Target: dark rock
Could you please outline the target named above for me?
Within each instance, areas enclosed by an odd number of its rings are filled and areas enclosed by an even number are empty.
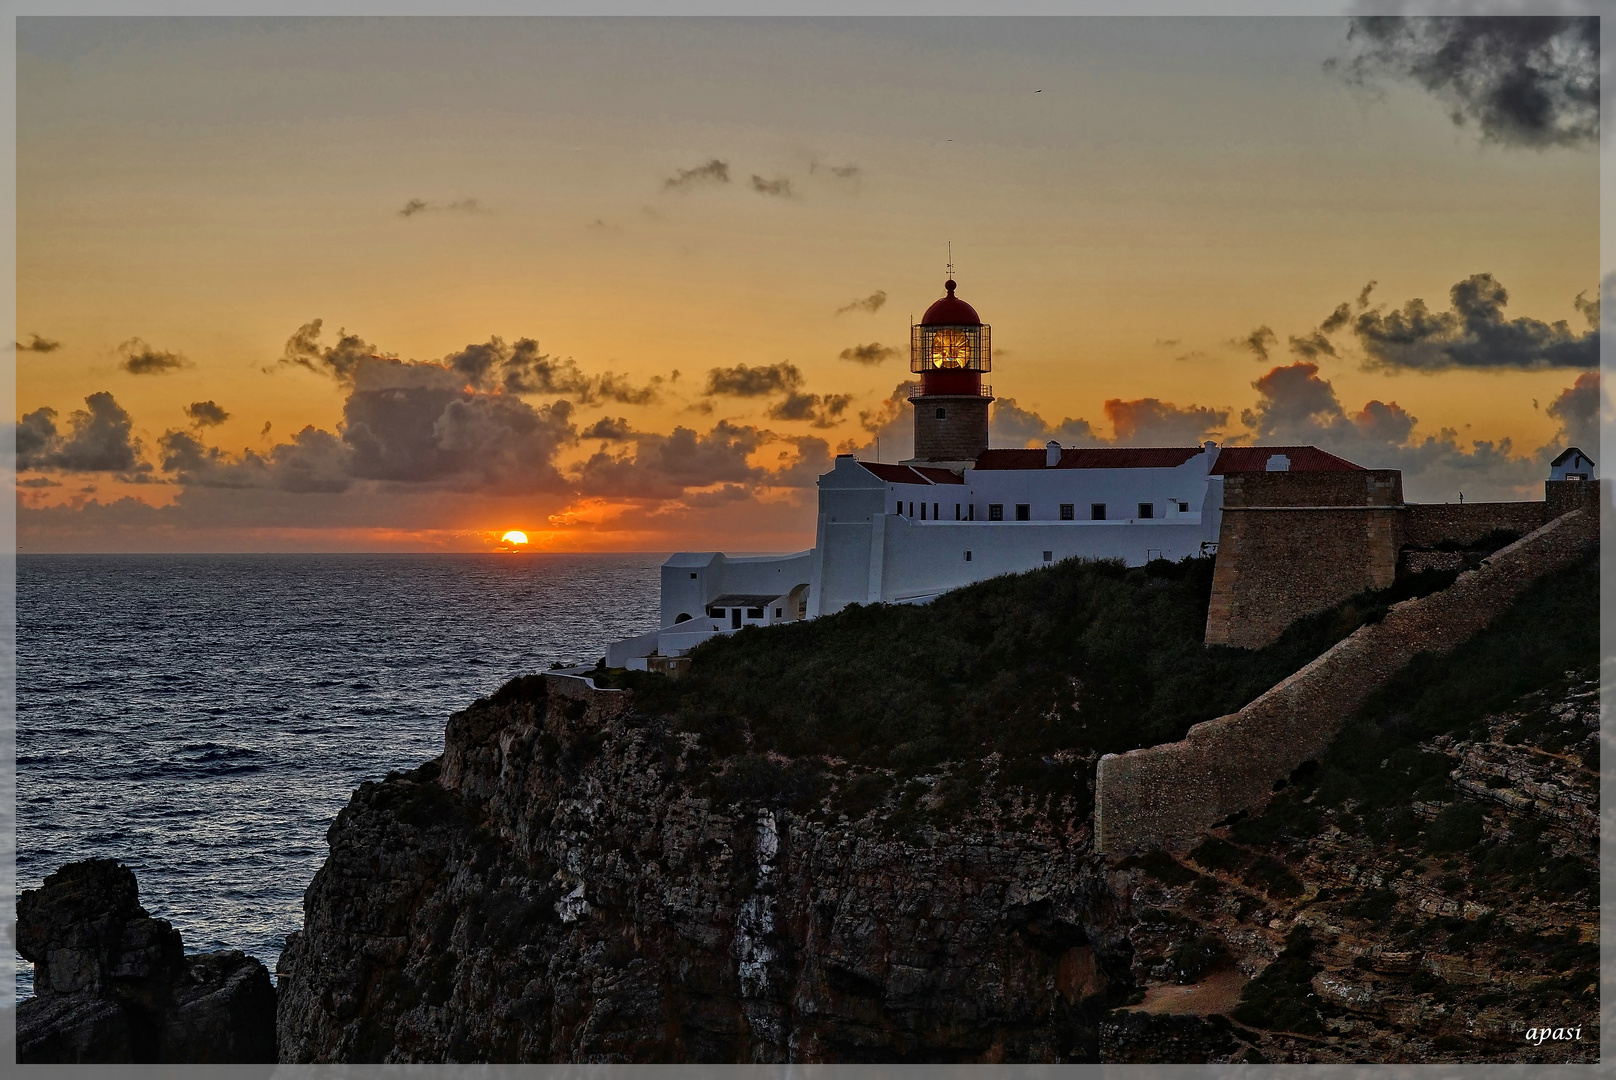
[[[18,901],[17,951],[35,965],[35,996],[18,1005],[18,1062],[23,1063],[274,1063],[275,994],[263,964],[236,951],[185,957],[180,934],[167,921],[153,918],[138,905],[138,886],[132,870],[112,860],[91,860],[66,865],[46,878],[41,889],[24,891]]]

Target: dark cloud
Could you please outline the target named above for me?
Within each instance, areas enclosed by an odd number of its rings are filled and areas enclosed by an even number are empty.
[[[524,337],[511,344],[496,336],[483,343],[471,344],[436,361],[408,361],[378,354],[376,347],[341,329],[337,343],[327,348],[320,344],[322,320],[316,319],[302,327],[288,340],[280,363],[330,373],[340,381],[352,383],[362,368],[393,369],[399,378],[435,380],[440,374],[476,391],[565,396],[585,405],[607,400],[634,406],[657,402],[662,376],[655,376],[647,386],[636,386],[625,376],[608,371],[598,375],[586,375],[571,358],[561,359],[543,353],[534,339]]]
[[[765,471],[748,463],[748,458],[773,436],[752,426],[739,426],[722,420],[705,435],[679,425],[671,434],[638,433],[633,453],[598,452],[572,470],[572,480],[584,495],[654,499],[677,499],[688,488],[700,488],[723,483],[752,484],[765,478]]]
[[[1561,423],[1559,442],[1566,446],[1577,446],[1590,453],[1597,453],[1600,445],[1599,420],[1601,402],[1599,373],[1590,371],[1579,375],[1572,386],[1563,391],[1546,407],[1547,414]]]
[[[345,329],[339,329],[337,344],[327,347],[320,345],[323,321],[317,318],[301,326],[286,342],[279,364],[287,366],[300,366],[312,371],[328,373],[343,381],[351,381],[361,361],[377,357],[377,348],[355,335],[349,335]]]
[[[1400,310],[1363,312],[1354,319],[1353,330],[1372,368],[1430,371],[1460,368],[1485,369],[1595,368],[1598,364],[1597,329],[1576,333],[1562,320],[1551,324],[1529,318],[1506,320],[1502,314],[1508,298],[1505,288],[1490,275],[1482,272],[1452,286],[1450,310],[1431,312],[1420,298],[1412,299]],[[1591,312],[1585,303],[1578,306],[1586,317]]]
[[[753,190],[763,195],[789,198],[794,196],[790,180],[785,178],[779,178],[772,180],[766,180],[761,176],[754,174],[751,178],[751,185]]]
[[[1198,406],[1181,407],[1153,398],[1130,400],[1111,399],[1104,402],[1104,410],[1113,427],[1115,443],[1121,445],[1182,445],[1200,443],[1207,434],[1220,432],[1227,423],[1230,411]]]
[[[633,431],[627,419],[622,417],[602,417],[593,424],[578,433],[581,440],[625,441],[633,437]]]
[[[87,410],[75,410],[69,417],[66,433],[56,426],[57,411],[47,407],[25,414],[16,427],[17,466],[18,470],[47,469],[74,472],[113,472],[132,479],[151,472],[150,464],[142,460],[141,442],[133,435],[130,415],[115,400],[112,394],[103,391],[84,398]]]
[[[118,353],[123,358],[119,366],[128,373],[136,375],[160,374],[191,365],[183,356],[169,351],[157,349],[137,337],[129,339],[118,346]]]
[[[1066,446],[1093,446],[1101,443],[1087,420],[1067,417],[1058,424],[1049,424],[1038,414],[1020,407],[1014,398],[1001,397],[994,402],[990,414],[990,444],[995,446],[1016,447],[1045,444],[1052,439]]]
[[[39,476],[17,481],[18,488],[31,489],[56,488],[65,486],[61,482],[43,476]]]
[[[1384,77],[1414,82],[1443,102],[1456,126],[1475,125],[1486,141],[1526,147],[1591,146],[1598,140],[1600,100],[1598,18],[1593,16],[1417,17],[1359,16],[1350,23],[1347,56],[1330,64],[1359,85]]]
[[[883,290],[877,290],[867,297],[854,300],[836,310],[837,315],[854,311],[863,311],[874,313],[880,310],[887,300],[887,293]]]
[[[264,455],[248,450],[235,457],[207,445],[191,432],[172,430],[160,437],[161,466],[190,491],[212,489],[249,489],[297,494],[334,494],[348,492],[354,485],[351,449],[339,436],[307,425],[288,442],[276,445]]]
[[[211,400],[190,403],[182,411],[199,427],[213,426],[224,423],[231,415]]]
[[[828,428],[842,422],[843,415],[852,401],[852,394],[822,395],[792,391],[782,400],[769,409],[767,415],[772,419],[791,421],[810,421],[815,427]]]
[[[867,365],[876,365],[899,355],[898,348],[881,345],[878,341],[867,344],[860,344],[841,350],[840,359]]]
[[[407,218],[426,212],[475,213],[481,213],[484,209],[477,198],[464,198],[442,205],[427,202],[417,198],[412,198],[398,211],[399,215]]]
[[[1258,403],[1240,416],[1261,442],[1314,445],[1370,468],[1395,468],[1403,471],[1405,497],[1412,501],[1455,501],[1460,491],[1471,501],[1541,497],[1541,482],[1547,475],[1548,447],[1531,454],[1517,454],[1510,439],[1474,440],[1464,445],[1455,429],[1444,429],[1420,439],[1413,434],[1418,419],[1393,402],[1371,400],[1354,412],[1342,406],[1330,382],[1319,377],[1317,364],[1302,361],[1274,368],[1253,383],[1259,394]]]
[[[1253,330],[1246,338],[1237,340],[1236,344],[1250,350],[1260,360],[1265,361],[1269,359],[1269,349],[1277,340],[1274,331],[1266,325],[1262,325]]]
[[[1320,324],[1318,331],[1323,334],[1333,333],[1348,325],[1352,318],[1352,308],[1348,303],[1342,302]]]
[[[63,345],[58,341],[43,338],[37,334],[30,334],[31,339],[29,343],[14,342],[15,349],[19,352],[32,352],[44,354],[56,351]]]
[[[769,365],[749,366],[745,362],[729,368],[709,369],[705,394],[709,396],[720,395],[755,397],[797,391],[804,382],[801,371],[788,360]]]
[[[724,184],[729,182],[729,168],[727,163],[716,158],[694,168],[677,170],[674,176],[665,180],[663,186],[665,190],[686,190],[710,184]]]
[[[1314,331],[1304,337],[1290,336],[1289,345],[1292,352],[1307,359],[1314,359],[1321,355],[1337,356],[1335,348],[1325,335],[1322,324],[1320,329]],[[1335,317],[1333,315],[1325,320],[1327,324]]]

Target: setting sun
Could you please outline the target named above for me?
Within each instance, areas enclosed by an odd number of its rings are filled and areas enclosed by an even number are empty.
[[[526,545],[528,542],[528,536],[522,531],[513,530],[507,532],[501,537],[501,541],[513,545]]]

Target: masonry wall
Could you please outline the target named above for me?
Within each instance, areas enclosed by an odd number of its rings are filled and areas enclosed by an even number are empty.
[[[1403,543],[1401,473],[1395,470],[1235,474],[1224,478],[1222,522],[1205,638],[1207,644],[1255,648],[1271,643],[1297,618],[1322,610],[1364,589],[1389,587],[1395,577],[1398,553]]]
[[[922,461],[974,461],[988,446],[989,421],[988,416],[989,398],[973,396],[929,396],[914,401],[914,459]],[[936,408],[943,408],[946,414],[944,419],[936,419]]]
[[[1409,504],[1404,512],[1404,545],[1417,548],[1448,542],[1464,545],[1474,543],[1495,530],[1509,530],[1524,534],[1538,529],[1554,516],[1545,502],[1509,502],[1503,503],[1429,504]]]
[[[1448,652],[1480,631],[1536,579],[1574,561],[1599,542],[1597,503],[1561,516],[1485,560],[1480,568],[1465,572],[1446,590],[1393,606],[1381,622],[1365,626],[1236,713],[1195,725],[1183,741],[1103,757],[1098,764],[1095,819],[1096,850],[1109,854],[1157,846],[1186,846],[1211,824],[1267,799],[1275,781],[1288,776],[1300,763],[1318,756],[1357,707],[1420,651]]]

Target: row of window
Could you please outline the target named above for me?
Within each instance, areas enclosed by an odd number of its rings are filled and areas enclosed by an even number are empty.
[[[974,520],[974,506],[955,503],[954,508],[954,521]],[[1090,520],[1107,520],[1107,503],[1091,503],[1090,508]],[[1137,519],[1154,519],[1155,504],[1148,502],[1137,503]],[[988,521],[1004,521],[1005,504],[988,504]],[[1059,505],[1059,519],[1063,521],[1075,521],[1075,504],[1063,503]],[[1030,504],[1014,504],[1015,521],[1030,521]],[[916,502],[910,501],[907,505],[908,511],[906,516],[904,501],[898,501],[895,510],[896,515],[914,517]],[[930,506],[930,520],[941,520],[939,503],[933,502]],[[928,505],[922,501],[919,505],[919,520],[928,520]],[[1190,508],[1188,502],[1175,500],[1178,510],[1186,514]]]

